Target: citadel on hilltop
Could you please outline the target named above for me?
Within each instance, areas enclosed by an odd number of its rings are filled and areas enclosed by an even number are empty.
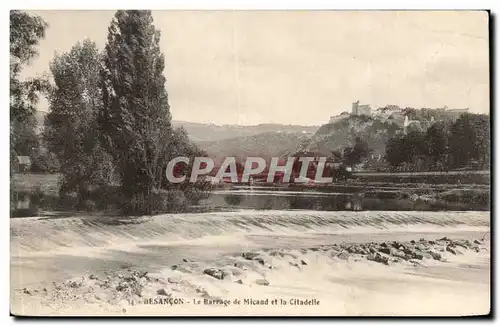
[[[329,123],[333,123],[352,116],[365,116],[375,118],[384,121],[392,122],[406,129],[411,125],[417,125],[422,126],[431,124],[436,120],[455,120],[459,118],[461,114],[468,113],[469,109],[448,109],[448,107],[433,109],[422,109],[418,110],[411,108],[402,108],[396,105],[387,105],[372,111],[370,104],[360,104],[359,100],[352,103],[351,113],[345,111],[338,115],[330,117]]]

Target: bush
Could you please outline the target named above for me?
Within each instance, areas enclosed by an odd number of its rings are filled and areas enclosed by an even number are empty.
[[[31,168],[31,172],[44,173],[54,173],[59,171],[60,166],[55,154],[51,153],[41,147],[33,152],[30,158],[32,163]]]
[[[176,189],[164,190],[166,189],[154,189],[148,199],[143,195],[136,195],[124,205],[124,214],[141,215],[145,214],[150,215],[172,212],[175,213],[185,211],[188,206],[188,201],[183,191]]]

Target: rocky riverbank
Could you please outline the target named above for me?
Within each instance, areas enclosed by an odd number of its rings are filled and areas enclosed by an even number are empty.
[[[181,257],[168,268],[156,273],[130,266],[97,274],[83,275],[42,287],[28,287],[12,290],[12,312],[16,314],[63,314],[109,314],[114,315],[147,314],[160,315],[207,314],[224,315],[228,313],[279,314],[291,306],[307,306],[307,310],[298,307],[294,312],[298,314],[355,315],[364,313],[365,308],[345,310],[345,305],[354,300],[348,296],[354,294],[360,282],[368,282],[367,277],[373,277],[368,290],[376,289],[387,281],[409,290],[413,284],[407,274],[418,274],[420,279],[427,274],[434,273],[434,279],[429,283],[437,289],[440,284],[436,282],[436,273],[449,280],[459,277],[455,286],[462,284],[462,290],[469,287],[470,278],[481,277],[480,283],[489,283],[489,263],[480,267],[481,273],[477,272],[477,257],[489,257],[489,241],[483,238],[469,239],[453,239],[443,237],[434,239],[417,239],[410,241],[387,241],[363,243],[348,242],[297,249],[271,248],[225,254],[214,261],[196,261]],[[447,313],[449,307],[435,307],[431,309],[425,305],[409,307],[399,311],[394,305],[394,314],[426,314],[430,311]],[[323,293],[322,289],[328,288],[342,280],[348,288],[337,286],[336,291]],[[363,292],[358,292],[359,304],[368,299]],[[295,282],[305,285],[301,291],[293,291]],[[284,300],[280,307],[274,307],[273,300]],[[344,310],[335,310],[335,303],[341,306],[344,301]],[[482,294],[483,306],[489,297]],[[329,300],[333,310],[326,309]],[[465,315],[471,313],[463,309]],[[444,281],[443,286],[451,285]],[[365,291],[368,283],[363,286]]]

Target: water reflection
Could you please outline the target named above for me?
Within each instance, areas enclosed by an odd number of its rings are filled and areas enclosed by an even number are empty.
[[[195,206],[188,208],[188,211],[206,212],[211,211],[242,209],[271,210],[311,210],[334,211],[413,211],[460,210],[489,210],[489,204],[481,203],[474,203],[448,202],[440,200],[432,200],[421,198],[415,195],[410,195],[402,190],[394,191],[367,190],[349,193],[345,192],[335,192],[316,189],[288,190],[290,189],[253,187],[214,191],[209,197]],[[62,211],[71,211],[66,198],[48,197],[41,197],[37,194],[24,192],[14,192],[11,196],[11,216],[16,217],[53,215]]]

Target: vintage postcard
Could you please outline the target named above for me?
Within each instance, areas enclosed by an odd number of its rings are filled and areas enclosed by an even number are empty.
[[[11,10],[10,14],[10,310],[14,316],[456,316],[488,315],[491,309],[490,186],[491,180],[489,16],[488,11],[221,11],[76,10],[31,11]]]

